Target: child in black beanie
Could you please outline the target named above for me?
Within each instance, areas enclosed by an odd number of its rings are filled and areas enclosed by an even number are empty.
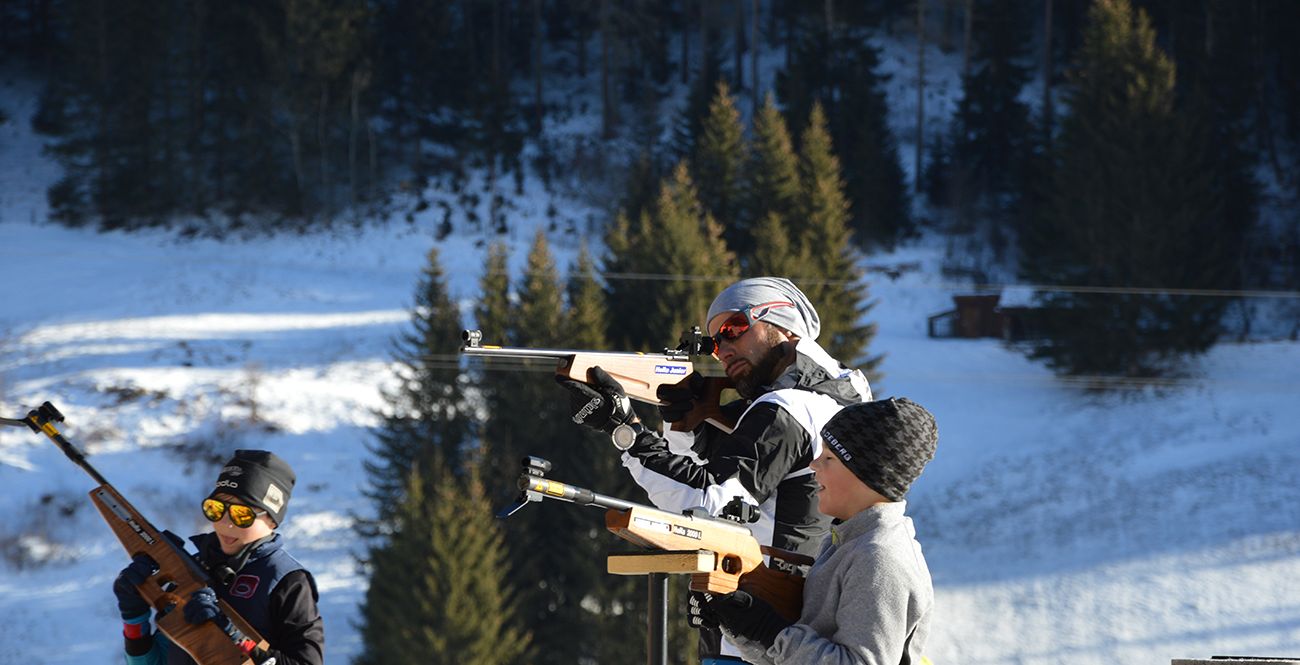
[[[935,453],[938,433],[933,416],[917,403],[902,398],[848,405],[829,420],[822,431],[823,451],[811,465],[818,483],[819,510],[837,520],[806,578],[801,616],[796,624],[782,618],[765,602],[742,591],[717,597],[693,611],[706,621],[714,619],[733,636],[750,663],[930,663],[923,654],[933,608],[933,591],[930,576],[910,518],[905,515],[905,494]]]
[[[283,548],[283,538],[275,531],[283,521],[296,476],[287,463],[272,452],[257,450],[237,450],[234,457],[225,464],[210,495],[202,502],[202,512],[214,525],[214,531],[189,538],[198,550],[197,562],[211,574],[215,586],[196,591],[184,607],[185,618],[193,624],[211,620],[225,628],[231,624],[219,608],[218,598],[225,601],[269,643],[269,652],[256,648],[251,641],[245,642],[251,660],[260,664],[274,658],[276,665],[321,665],[323,661],[323,623],[317,608],[319,597],[313,576]],[[126,662],[130,665],[156,665],[194,662],[183,651],[150,630],[150,607],[135,588],[156,571],[156,563],[142,554],[120,573],[113,586],[124,623]]]

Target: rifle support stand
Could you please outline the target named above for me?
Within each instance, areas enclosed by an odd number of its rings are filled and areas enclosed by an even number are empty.
[[[649,573],[647,577],[648,589],[648,598],[647,661],[648,665],[667,665],[667,611],[668,573]]]
[[[647,575],[648,592],[647,665],[667,665],[667,582],[669,573],[707,573],[714,569],[715,553],[707,550],[685,550],[662,552],[635,552],[611,554],[607,557],[607,571],[612,574],[625,575]]]

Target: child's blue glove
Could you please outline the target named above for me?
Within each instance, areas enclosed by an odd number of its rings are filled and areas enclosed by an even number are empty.
[[[762,644],[766,647],[771,647],[779,633],[793,623],[782,617],[766,602],[742,590],[738,590],[732,593],[716,597],[706,605],[716,615],[721,625],[734,634]]]
[[[144,554],[138,554],[133,559],[132,563],[121,571],[113,583],[113,588],[122,620],[127,621],[149,616],[151,607],[143,598],[139,592],[137,586],[143,584],[157,569],[157,565],[152,558]]]
[[[259,648],[238,629],[225,613],[221,611],[215,591],[209,587],[205,587],[193,593],[183,609],[183,615],[188,623],[197,624],[210,620],[225,632],[231,640],[235,644],[256,663],[262,663],[270,656]]]
[[[224,616],[219,607],[217,596],[214,590],[209,587],[205,587],[193,593],[183,608],[183,615],[188,623],[197,624]]]

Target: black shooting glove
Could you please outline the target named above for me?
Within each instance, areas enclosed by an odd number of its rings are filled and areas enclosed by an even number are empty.
[[[771,647],[779,633],[793,623],[782,617],[765,601],[741,590],[718,596],[707,603],[708,609],[715,613],[721,625],[734,634],[762,644],[766,647]]]
[[[717,629],[720,623],[718,615],[707,604],[715,597],[707,592],[690,591],[688,598],[688,625],[694,629],[707,628]]]
[[[146,554],[138,554],[133,558],[133,562],[121,571],[113,583],[113,587],[121,617],[125,621],[146,617],[150,614],[151,607],[140,594],[137,586],[143,584],[158,568],[156,562]]]
[[[677,384],[659,386],[656,391],[657,398],[666,403],[658,407],[661,416],[664,421],[670,423],[678,422],[684,419],[694,410],[698,407],[702,398],[706,381],[703,375],[697,372],[693,372]]]
[[[613,433],[614,429],[620,425],[630,423],[635,417],[630,401],[620,384],[600,367],[592,367],[588,372],[588,381],[584,383],[563,377],[557,376],[557,382],[570,392],[571,400],[572,419],[575,423],[608,433]]]

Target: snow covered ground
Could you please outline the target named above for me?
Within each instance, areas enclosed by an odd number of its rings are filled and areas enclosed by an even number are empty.
[[[907,395],[934,410],[942,431],[938,457],[915,487],[910,506],[934,576],[938,607],[929,653],[938,665],[1028,663],[1167,663],[1171,658],[1230,653],[1300,656],[1300,347],[1294,343],[1224,344],[1195,363],[1188,378],[1161,388],[1090,394],[1054,379],[1046,370],[994,340],[934,340],[925,336],[925,316],[950,308],[952,287],[939,272],[939,243],[924,242],[870,260],[871,265],[919,262],[921,268],[894,279],[872,273],[874,351],[886,353],[878,395]],[[284,530],[295,554],[317,575],[331,663],[345,663],[361,648],[355,623],[366,583],[354,564],[353,518],[367,512],[361,467],[388,371],[390,339],[402,329],[424,255],[437,244],[455,296],[469,307],[485,260],[481,236],[454,235],[435,244],[436,207],[407,221],[313,236],[261,238],[237,242],[182,241],[163,233],[103,234],[45,226],[44,188],[58,173],[26,126],[34,96],[19,83],[5,82],[0,97],[11,119],[0,131],[0,416],[13,417],[48,399],[67,415],[65,434],[91,453],[90,461],[157,524],[185,534],[207,527],[196,507],[215,475],[215,463],[236,447],[271,447],[290,461],[299,477]],[[0,626],[0,663],[119,663],[120,628],[110,586],[126,558],[85,497],[92,483],[45,439],[19,429],[0,429]],[[511,217],[523,229],[542,223],[548,199],[533,192]],[[556,238],[562,268],[572,259],[573,238]],[[531,233],[519,233],[512,265],[520,265]],[[560,202],[577,219],[585,217],[577,202]]]

